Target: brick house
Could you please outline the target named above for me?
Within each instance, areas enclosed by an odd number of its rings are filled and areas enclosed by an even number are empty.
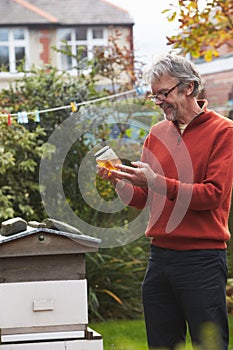
[[[18,75],[18,70],[20,63],[24,62],[24,68],[29,69],[33,64],[38,67],[48,63],[62,70],[71,70],[75,65],[75,59],[52,49],[52,47],[63,49],[65,40],[69,45],[75,55],[79,46],[85,47],[83,55],[91,58],[91,50],[97,46],[107,46],[109,37],[116,29],[121,33],[119,45],[127,45],[125,46],[133,51],[133,21],[127,11],[112,4],[106,0],[0,0],[0,66],[4,68],[4,72],[0,72],[0,88],[7,86],[10,80],[14,80]]]
[[[204,82],[204,89],[203,94],[208,100],[210,109],[211,108],[228,117],[231,112],[232,115],[231,109],[233,112],[233,51],[229,49],[225,44],[219,52],[219,57],[214,59],[210,62],[196,62],[198,68],[203,78]]]

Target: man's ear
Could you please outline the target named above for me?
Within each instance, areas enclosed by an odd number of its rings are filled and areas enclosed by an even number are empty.
[[[194,89],[194,82],[190,82],[190,83],[187,88],[187,91],[186,92],[188,96],[191,95]]]

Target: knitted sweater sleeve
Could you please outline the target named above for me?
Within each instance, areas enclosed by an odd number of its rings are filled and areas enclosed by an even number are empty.
[[[119,196],[124,203],[137,209],[142,209],[149,204],[147,202],[148,195],[148,191],[146,188],[142,188],[126,183],[124,187],[120,190],[116,190]]]
[[[158,193],[163,193],[166,191],[168,200],[175,201],[178,197],[183,199],[190,198],[189,209],[196,210],[208,210],[217,208],[221,202],[222,204],[227,197],[229,197],[229,193],[232,189],[233,175],[233,127],[229,126],[217,134],[206,166],[206,175],[204,180],[200,183],[183,183],[176,179],[168,178],[158,174],[152,190]]]

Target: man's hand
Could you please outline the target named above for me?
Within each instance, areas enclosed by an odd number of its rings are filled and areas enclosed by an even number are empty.
[[[104,167],[100,167],[98,164],[96,167],[97,171],[97,175],[101,177],[104,180],[110,181],[115,187],[117,185],[115,184],[119,181],[112,173],[112,172],[108,171],[110,170]]]
[[[133,185],[138,186],[144,188],[153,187],[157,174],[153,171],[149,165],[149,164],[138,161],[136,162],[132,162],[132,167],[124,165],[116,165],[117,170],[111,170],[111,176],[114,176],[114,179],[122,180],[126,180],[132,184]]]

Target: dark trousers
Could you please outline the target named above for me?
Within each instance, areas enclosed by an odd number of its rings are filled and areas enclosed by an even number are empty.
[[[207,344],[208,340],[205,340],[205,332],[209,335],[207,325],[218,330],[211,337],[215,345],[209,349],[224,350],[228,350],[229,334],[226,301],[226,291],[227,271],[226,250],[211,249],[209,250],[194,250],[178,251],[160,248],[151,245],[151,248],[148,266],[142,288],[142,294],[147,335],[149,349],[174,349],[177,344],[185,342],[187,326],[188,326],[193,344]],[[200,348],[209,350],[206,346]]]

